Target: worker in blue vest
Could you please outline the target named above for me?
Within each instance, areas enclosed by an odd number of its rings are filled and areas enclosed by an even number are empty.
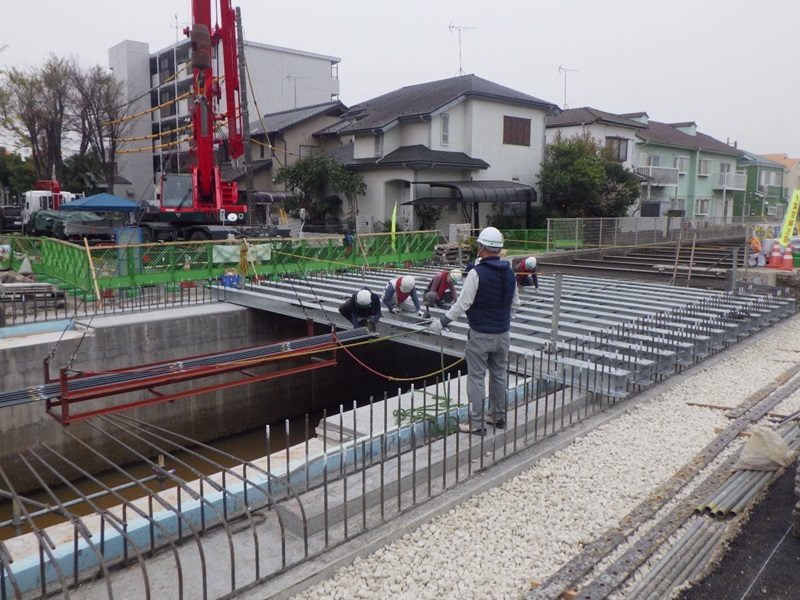
[[[391,313],[399,314],[404,310],[411,310],[411,303],[417,312],[417,316],[424,317],[425,313],[421,308],[419,298],[416,289],[416,282],[413,276],[408,275],[392,279],[388,282],[384,291],[383,302]]]
[[[446,326],[466,313],[470,329],[465,351],[465,356],[468,368],[467,393],[469,404],[469,420],[459,425],[459,432],[481,434],[486,432],[486,423],[503,430],[506,426],[508,353],[510,344],[510,324],[514,312],[520,305],[515,275],[508,261],[501,259],[500,254],[504,241],[502,233],[494,227],[486,227],[478,236],[478,257],[473,268],[466,274],[458,301],[441,317],[432,321],[428,330],[439,334]],[[488,414],[484,415],[485,381],[487,370],[489,374]]]

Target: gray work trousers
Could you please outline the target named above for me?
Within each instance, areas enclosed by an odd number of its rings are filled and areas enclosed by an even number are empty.
[[[484,420],[485,377],[488,367],[489,377],[489,398],[487,418],[496,420],[506,418],[507,404],[507,372],[510,337],[509,332],[494,334],[481,333],[470,330],[465,350],[465,356],[468,368],[467,387],[467,394],[469,402],[469,413],[474,427],[480,427]]]

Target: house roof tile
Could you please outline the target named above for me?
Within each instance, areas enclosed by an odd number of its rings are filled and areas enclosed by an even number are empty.
[[[341,130],[342,134],[390,128],[399,120],[428,118],[434,113],[457,100],[466,97],[477,97],[502,101],[507,103],[533,107],[555,112],[559,108],[554,104],[484,79],[474,75],[466,75],[447,79],[404,87],[353,106],[342,118],[355,121]]]
[[[602,123],[638,129],[647,126],[637,121],[590,107],[582,107],[573,109],[565,109],[558,115],[547,118],[546,123],[547,128],[561,127],[597,123]]]
[[[354,159],[354,144],[350,143],[329,152],[329,155],[347,166],[355,168],[375,168],[394,167],[412,164],[418,167],[428,167],[470,169],[487,169],[490,165],[482,159],[473,158],[462,152],[456,152],[432,150],[422,145],[414,145],[401,147],[382,157]]]
[[[637,131],[636,136],[648,143],[679,147],[740,157],[743,152],[725,143],[698,131],[694,136],[678,130],[672,125],[649,119],[648,126]]]
[[[321,104],[293,109],[265,115],[262,120],[251,123],[250,127],[251,135],[265,134],[264,128],[267,133],[280,132],[309,119],[320,115],[341,116],[348,108],[338,100]]]

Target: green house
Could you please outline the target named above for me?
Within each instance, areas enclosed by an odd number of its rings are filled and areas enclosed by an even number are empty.
[[[747,216],[758,216],[782,218],[789,200],[785,186],[785,168],[783,164],[746,151],[743,156],[737,160],[737,169],[746,173],[747,178],[746,189],[735,193],[736,211]]]

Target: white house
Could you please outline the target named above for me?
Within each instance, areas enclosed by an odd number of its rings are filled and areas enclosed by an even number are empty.
[[[556,105],[472,75],[447,79],[405,87],[354,106],[341,117],[345,124],[337,131],[345,145],[330,154],[364,177],[367,187],[367,194],[358,200],[357,226],[362,230],[389,219],[396,204],[399,224],[407,229],[419,226],[419,214],[413,207],[441,206],[445,209],[435,225],[444,231],[449,223],[470,222],[477,228],[486,226],[488,213],[504,202],[529,203],[536,200],[535,184],[544,154],[546,117],[559,111]]]
[[[583,107],[572,109],[564,109],[560,114],[547,118],[546,131],[547,144],[552,143],[558,133],[564,139],[587,133],[601,144],[605,145],[609,150],[613,158],[630,170],[634,165],[634,151],[637,130],[646,126],[641,123],[631,119],[589,107]]]

